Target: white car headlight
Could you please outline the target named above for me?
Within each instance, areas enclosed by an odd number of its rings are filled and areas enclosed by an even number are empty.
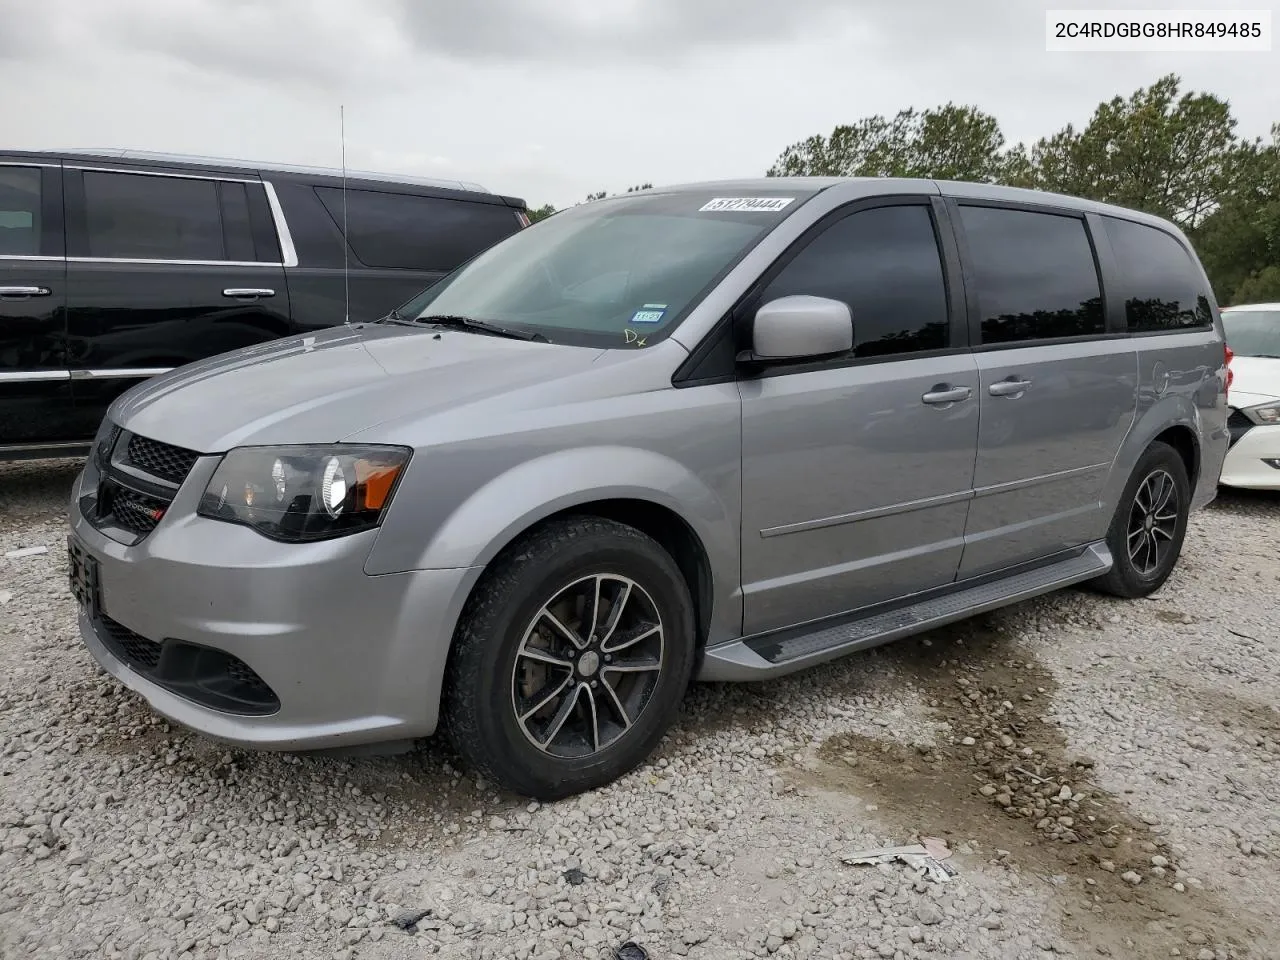
[[[1280,424],[1280,401],[1272,401],[1251,407],[1241,408],[1241,412],[1256,424],[1263,425],[1269,425]]]

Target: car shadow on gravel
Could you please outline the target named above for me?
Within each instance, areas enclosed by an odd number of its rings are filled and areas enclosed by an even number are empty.
[[[1268,919],[1246,915],[1206,891],[1184,887],[1177,860],[1164,836],[1094,781],[1095,758],[1073,753],[1051,714],[1056,685],[1052,674],[1003,630],[997,614],[885,647],[881,655],[923,690],[927,704],[946,732],[934,743],[909,744],[851,733],[828,738],[817,752],[817,762],[791,772],[802,786],[845,792],[876,803],[879,816],[908,837],[918,832],[949,838],[953,847],[968,840],[1020,874],[1038,876],[1056,892],[1064,931],[1080,945],[1106,955],[1143,960],[1176,956],[1190,944],[1227,950],[1217,956],[1248,957],[1251,944],[1274,942],[1276,931]],[[1249,720],[1260,723],[1259,714],[1249,710]]]
[[[83,459],[66,460],[39,460],[0,462],[0,531],[11,530],[42,515],[65,510],[73,482],[83,465]]]
[[[1224,487],[1219,487],[1215,499],[1207,506],[1209,510],[1225,512],[1249,512],[1269,515],[1280,522],[1280,492],[1252,490]]]

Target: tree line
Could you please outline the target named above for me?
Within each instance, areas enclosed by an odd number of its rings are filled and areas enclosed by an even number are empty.
[[[1071,124],[1030,144],[1008,144],[996,118],[974,106],[951,103],[923,110],[905,109],[893,116],[873,115],[787,146],[767,172],[767,176],[849,176],[918,177],[1004,184],[1094,199],[1148,212],[1174,221],[1188,234],[1206,268],[1220,305],[1280,299],[1280,122],[1272,126],[1269,139],[1240,137],[1229,103],[1213,94],[1181,91],[1181,78],[1171,73],[1126,97],[1118,96],[1099,105],[1081,129]],[[539,219],[556,212],[549,204],[532,213]],[[597,191],[586,200],[602,199],[606,193]]]

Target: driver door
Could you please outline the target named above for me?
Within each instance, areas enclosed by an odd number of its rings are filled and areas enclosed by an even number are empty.
[[[741,382],[743,459],[742,562],[745,634],[754,634],[833,616],[953,582],[959,567],[972,488],[978,433],[978,372],[968,347],[957,265],[945,209],[923,197],[890,202],[882,198],[834,213],[780,260],[755,304],[801,293],[847,302],[854,321],[853,353],[832,361],[776,366]]]

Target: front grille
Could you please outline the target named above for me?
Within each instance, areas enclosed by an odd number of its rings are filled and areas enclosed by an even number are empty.
[[[193,467],[200,455],[192,451],[134,434],[129,437],[126,455],[129,464],[145,472],[180,486]]]
[[[168,501],[121,486],[113,481],[104,482],[99,502],[99,517],[108,517],[121,527],[143,538],[154,529],[168,507]]]
[[[95,455],[99,476],[96,496],[85,501],[86,517],[97,527],[121,542],[137,544],[154,530],[201,455],[196,452],[126,431],[114,425],[96,449]]]
[[[234,681],[249,690],[270,693],[270,688],[248,664],[238,658],[229,657],[226,669],[229,677]]]
[[[99,620],[100,629],[99,634],[108,647],[123,661],[138,672],[145,673],[156,669],[160,659],[161,645],[139,635],[104,615]]]
[[[1230,434],[1229,447],[1238,442],[1255,424],[1241,411],[1233,409],[1228,417],[1227,426]]]
[[[166,639],[161,644],[142,636],[104,614],[99,614],[94,623],[95,632],[111,653],[138,674],[180,696],[213,709],[245,715],[267,715],[279,711],[280,701],[270,686],[243,660],[225,651],[175,639]]]

